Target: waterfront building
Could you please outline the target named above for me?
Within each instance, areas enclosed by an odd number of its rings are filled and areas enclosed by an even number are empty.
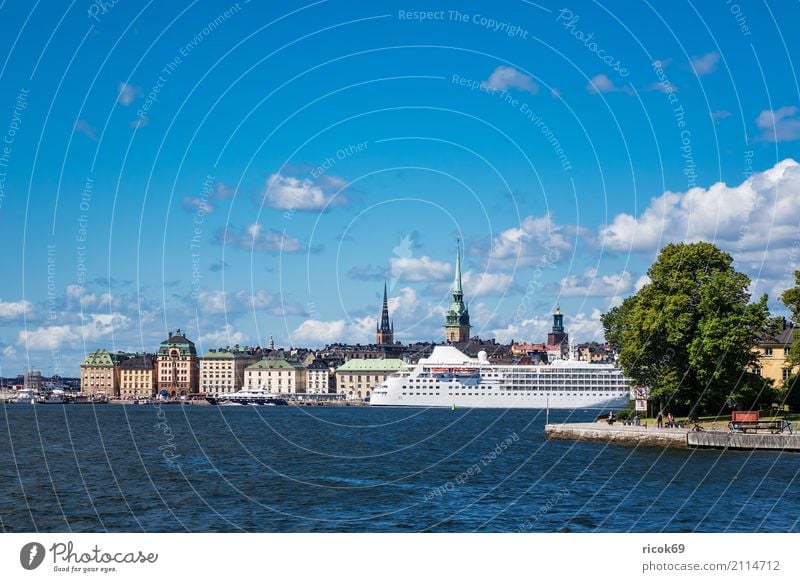
[[[210,349],[200,360],[200,369],[199,392],[214,396],[233,393],[241,390],[244,384],[244,375],[246,368],[259,360],[254,350],[249,348],[241,348],[237,344],[232,348]]]
[[[337,393],[343,394],[349,399],[359,399],[369,397],[375,385],[382,382],[390,375],[395,373],[404,367],[404,362],[400,359],[390,358],[388,359],[351,359],[337,369],[335,373]]]
[[[788,363],[789,350],[796,339],[795,334],[799,327],[783,318],[780,330],[775,334],[766,334],[761,338],[756,347],[759,363],[755,372],[765,378],[772,380],[776,387],[781,387],[789,377],[800,372],[800,367],[791,368]]]
[[[258,388],[281,394],[293,394],[306,392],[306,370],[301,365],[292,363],[284,359],[276,359],[268,358],[259,361],[247,367],[244,373],[244,384],[246,388]]]
[[[121,398],[128,399],[149,398],[155,395],[157,387],[156,372],[156,359],[154,354],[135,354],[119,363],[119,394]]]
[[[415,342],[405,346],[401,355],[407,362],[415,363],[420,359],[430,356],[436,344],[433,342]],[[399,355],[394,357],[401,357]]]
[[[385,281],[381,315],[376,326],[376,344],[381,345],[394,343],[393,334],[393,322],[390,322],[388,310],[388,302],[386,282]]]
[[[498,343],[494,338],[486,340],[484,340],[476,336],[467,341],[451,343],[451,345],[469,357],[476,358],[480,352],[485,352],[487,361],[494,364],[513,364],[515,359],[511,349],[511,345]]]
[[[122,352],[113,354],[104,349],[98,349],[88,355],[81,365],[81,375],[80,390],[84,395],[101,396],[112,398],[119,395],[120,364],[129,356]]]
[[[371,359],[402,358],[408,349],[399,343],[385,344],[346,344],[337,343],[327,345],[317,356],[327,362],[339,360],[345,362],[351,359]]]
[[[470,340],[470,321],[468,309],[463,300],[463,296],[461,272],[461,245],[459,239],[457,246],[457,251],[456,264],[451,304],[446,314],[444,327],[445,339],[446,343],[456,344]]]
[[[306,367],[306,392],[312,394],[327,394],[329,390],[330,369],[322,359],[316,359]]]
[[[595,342],[589,342],[577,346],[578,360],[594,363],[614,363],[616,352],[609,343],[601,344]]]
[[[546,343],[512,343],[511,348],[511,353],[516,363],[523,365],[532,365],[544,363],[548,363],[550,359],[548,355]]]
[[[198,392],[199,382],[199,360],[194,343],[186,338],[179,328],[174,334],[170,331],[168,339],[161,343],[157,357],[157,364],[158,388],[159,392],[164,391],[170,396],[177,396]]]
[[[37,393],[41,391],[43,384],[43,380],[42,376],[41,371],[33,370],[26,370],[23,375],[23,384],[25,389],[32,390]]]

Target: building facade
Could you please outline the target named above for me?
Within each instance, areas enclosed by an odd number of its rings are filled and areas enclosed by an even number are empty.
[[[199,360],[194,343],[187,339],[178,328],[174,334],[170,332],[168,339],[162,342],[157,357],[157,376],[158,390],[161,394],[165,391],[168,396],[178,396],[198,392],[199,384]]]
[[[313,394],[327,394],[329,390],[330,371],[328,366],[320,359],[316,359],[306,367],[306,393]]]
[[[43,387],[43,379],[41,371],[33,370],[28,370],[23,373],[23,384],[25,389],[29,389],[35,392],[40,392]]]
[[[781,329],[775,334],[770,334],[763,336],[756,347],[759,363],[756,372],[763,377],[772,380],[776,387],[781,387],[790,376],[800,372],[800,367],[790,368],[788,362],[789,350],[796,339],[795,334],[797,326],[783,318]]]
[[[224,394],[230,394],[241,390],[244,384],[245,369],[260,359],[251,349],[234,346],[233,348],[213,349],[200,358],[200,370],[199,391],[206,394],[218,396]]]
[[[457,253],[455,273],[452,295],[452,301],[445,317],[444,334],[445,332],[445,343],[455,344],[468,341],[470,338],[470,321],[468,309],[463,300],[463,295],[461,275],[461,246],[459,240],[457,246]]]
[[[302,366],[293,364],[284,359],[263,359],[245,368],[244,379],[245,388],[260,388],[279,394],[289,394],[304,393],[306,389],[306,370]]]
[[[149,398],[155,395],[157,390],[156,369],[156,357],[151,354],[135,354],[120,363],[119,368],[119,396],[123,399],[134,399]]]
[[[127,354],[121,353],[113,354],[104,349],[99,349],[88,355],[81,365],[81,392],[86,395],[113,398],[119,396],[120,364],[127,358]]]
[[[337,393],[344,394],[347,399],[362,399],[370,396],[375,385],[384,381],[386,377],[400,370],[405,365],[402,359],[351,359],[335,370]]]

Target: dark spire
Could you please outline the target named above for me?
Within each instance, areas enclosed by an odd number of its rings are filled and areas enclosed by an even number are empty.
[[[376,331],[376,340],[378,344],[393,343],[393,322],[390,321],[388,310],[388,297],[386,281],[384,283],[384,293],[381,314]]]

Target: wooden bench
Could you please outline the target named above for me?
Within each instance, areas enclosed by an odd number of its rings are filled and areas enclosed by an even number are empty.
[[[768,431],[772,434],[777,434],[787,432],[790,434],[794,433],[792,424],[785,420],[779,420],[769,421],[759,420],[757,421],[729,421],[728,426],[730,432],[753,433],[764,432]]]

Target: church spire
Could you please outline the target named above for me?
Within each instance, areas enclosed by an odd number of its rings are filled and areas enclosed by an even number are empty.
[[[457,254],[455,272],[453,292],[454,295],[458,294],[461,297],[463,297],[462,283],[461,278],[461,243],[460,236],[457,240]]]
[[[445,317],[445,341],[451,343],[455,343],[469,340],[470,325],[468,308],[464,305],[463,296],[461,266],[461,242],[460,237],[457,240],[457,254],[451,305],[450,306]]]
[[[384,290],[381,314],[379,320],[376,331],[376,344],[389,344],[393,343],[393,324],[390,320],[388,310],[388,297],[386,281],[384,283]]]

